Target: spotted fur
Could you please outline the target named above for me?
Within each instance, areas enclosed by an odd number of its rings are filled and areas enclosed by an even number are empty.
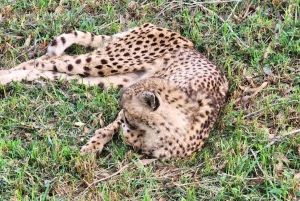
[[[211,129],[217,118],[219,110],[223,105],[228,88],[227,80],[220,69],[194,49],[193,43],[175,32],[149,24],[145,24],[140,27],[110,36],[96,35],[86,32],[75,31],[63,34],[54,39],[50,45],[45,56],[21,64],[13,69],[0,71],[0,83],[6,84],[12,81],[35,80],[40,77],[46,77],[52,80],[56,80],[60,77],[89,85],[97,85],[102,88],[115,87],[122,87],[121,105],[122,109],[115,121],[104,128],[97,130],[94,136],[81,148],[81,152],[102,151],[104,145],[111,140],[112,136],[122,128],[125,142],[143,153],[164,159],[175,158],[185,158],[201,148],[208,137]],[[85,46],[90,46],[98,49],[90,53],[74,56],[62,55],[65,49],[74,43]]]

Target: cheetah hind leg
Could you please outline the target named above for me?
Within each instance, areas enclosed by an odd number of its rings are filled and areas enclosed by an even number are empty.
[[[61,56],[64,51],[69,47],[74,44],[76,44],[87,47],[98,48],[105,45],[110,42],[119,40],[117,38],[121,38],[129,32],[127,31],[118,33],[111,36],[103,35],[96,35],[92,33],[88,32],[76,31],[70,31],[72,32],[65,33],[60,35],[56,37],[55,38],[48,47],[46,55],[49,56]]]
[[[135,73],[130,73],[113,75],[105,77],[81,77],[77,75],[70,75],[63,73],[56,72],[50,71],[45,71],[34,69],[30,70],[18,70],[10,72],[6,70],[4,74],[0,74],[0,85],[5,85],[13,81],[34,81],[39,78],[43,78],[48,79],[54,81],[61,79],[65,79],[67,81],[71,81],[73,80],[80,84],[83,84],[89,86],[98,86],[105,89],[112,88],[126,88],[131,85],[135,83],[141,76],[141,74]]]
[[[111,40],[112,38],[111,36],[101,35],[96,35],[92,33],[88,32],[76,31],[70,31],[72,32],[65,33],[58,36],[52,41],[48,47],[46,55],[49,56],[61,56],[65,50],[66,49],[72,45],[75,44],[81,45],[81,46],[97,48],[103,45]]]
[[[116,119],[112,123],[107,126],[96,131],[94,136],[88,140],[88,141],[81,149],[81,153],[94,152],[102,152],[102,150],[105,144],[110,141],[115,133],[118,132],[122,123],[122,118],[123,110],[121,110],[118,115]]]

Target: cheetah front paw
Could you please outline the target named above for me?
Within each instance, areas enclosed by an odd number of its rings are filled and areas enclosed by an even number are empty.
[[[0,85],[5,85],[13,81],[13,80],[17,81],[19,80],[14,78],[16,77],[12,74],[5,74],[7,75],[4,74],[2,75],[0,75]]]
[[[117,119],[112,123],[107,126],[107,127],[99,129],[95,131],[95,135],[91,138],[89,140],[81,149],[81,153],[94,152],[96,152],[101,153],[105,144],[111,140],[113,136],[119,129],[120,123],[121,125],[120,118],[122,117],[119,115],[123,113],[122,109],[119,114]]]
[[[92,152],[96,152],[101,153],[103,149],[104,145],[103,143],[95,141],[91,141],[91,139],[89,142],[82,146],[81,150],[79,151],[84,154],[85,153]]]

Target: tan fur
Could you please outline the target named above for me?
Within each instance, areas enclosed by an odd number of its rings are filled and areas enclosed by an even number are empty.
[[[103,147],[122,126],[125,142],[144,153],[163,159],[188,157],[203,146],[204,142],[209,136],[210,131],[216,119],[220,108],[225,102],[225,98],[228,88],[227,79],[216,66],[194,49],[192,42],[169,30],[157,27],[151,24],[145,24],[140,27],[110,36],[97,36],[90,33],[75,31],[58,36],[48,48],[47,54],[40,58],[26,62],[12,69],[0,71],[0,83],[6,84],[12,81],[35,80],[40,77],[46,77],[52,80],[56,80],[60,77],[70,80],[76,80],[87,85],[97,85],[104,88],[113,87],[123,87],[121,102],[122,109],[115,121],[104,128],[97,130],[94,136],[81,148],[81,152],[96,151],[102,151]],[[86,46],[99,47],[94,51],[84,55],[73,56],[61,55],[65,49],[74,43]]]

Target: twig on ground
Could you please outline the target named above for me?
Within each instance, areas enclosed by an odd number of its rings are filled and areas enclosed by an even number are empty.
[[[257,164],[259,168],[264,176],[269,177],[264,171],[260,165],[255,152],[250,148],[250,150],[252,154],[257,162]]]
[[[242,117],[243,119],[248,118],[248,117],[253,116],[259,113],[265,109],[267,107],[263,107],[265,108],[262,108],[258,110],[246,115]],[[269,105],[268,107],[273,107],[273,106],[285,104],[295,102],[300,102],[296,100],[290,100],[290,101],[279,103],[274,103]]]
[[[264,147],[264,149],[269,147],[274,144],[274,143],[279,141],[279,139],[286,136],[291,135],[298,133],[300,133],[300,129],[296,129],[296,130],[291,131],[282,135],[279,136],[281,137],[276,137],[272,138],[268,144]],[[260,153],[260,150],[259,150],[255,152],[252,151],[252,148],[251,151],[254,157],[256,156],[254,155]]]
[[[179,7],[180,4],[189,7],[199,7],[211,14],[214,15],[221,21],[225,24],[226,23],[229,29],[234,35],[238,42],[242,44],[244,47],[249,48],[249,46],[242,41],[233,30],[231,26],[227,23],[227,21],[231,16],[233,12],[231,13],[227,20],[225,20],[219,16],[218,17],[217,13],[205,7],[204,4],[209,4],[224,3],[237,2],[233,10],[234,11],[236,8],[239,2],[241,2],[241,0],[229,0],[225,1],[218,1],[202,2],[198,2],[194,1],[191,3],[184,2],[178,1],[173,1],[166,6],[152,21],[153,21],[158,18],[161,14],[168,10],[174,9]]]
[[[207,4],[211,4],[226,3],[236,2],[240,2],[243,0],[225,0],[223,1],[213,1],[199,2],[193,1],[193,3],[189,3],[180,1],[173,1],[173,3],[182,3],[182,4],[194,7],[200,5]]]
[[[217,13],[207,8],[201,4],[198,5],[198,6],[209,13],[213,14],[214,15],[221,21],[224,23],[226,23],[229,30],[233,33],[235,37],[238,41],[239,42],[244,46],[247,48],[249,48],[249,46],[242,41],[233,30],[231,26],[222,18],[218,15],[217,14]]]
[[[251,6],[253,2],[252,0],[247,7],[247,8],[242,18],[243,21],[246,17],[247,17]]]
[[[155,18],[152,19],[152,21],[157,20],[155,19],[159,18],[159,16],[163,14],[165,11],[170,10],[174,8],[176,8],[180,7],[176,4],[175,4],[172,6],[171,7],[172,3],[175,3],[173,2],[172,2],[170,3],[166,6],[157,14]],[[167,7],[170,6],[169,8]]]
[[[253,178],[243,177],[243,180],[250,180],[248,181],[255,180],[262,180],[265,178],[261,177],[255,177]],[[218,175],[223,176],[223,175],[235,178],[242,177],[240,176],[232,175],[225,173],[218,173]]]
[[[92,183],[88,185],[82,193],[83,194],[91,187],[96,184],[102,181],[104,181],[113,177],[117,175],[127,168],[129,165],[126,165],[124,166],[118,170],[118,171],[107,177],[97,180]]]
[[[280,135],[280,137],[276,137],[272,138],[269,144],[267,144],[265,148],[266,148],[272,145],[281,138],[286,136],[291,135],[298,133],[300,133],[300,129],[296,129],[296,130],[291,131],[287,133]]]
[[[238,4],[239,4],[240,1],[237,1],[237,2],[232,10],[230,14],[225,21],[227,22],[229,20],[236,9]]]
[[[120,21],[120,19],[118,19],[110,23],[106,24],[102,24],[101,26],[97,27],[99,31],[100,30],[110,26],[111,25],[115,23]]]

